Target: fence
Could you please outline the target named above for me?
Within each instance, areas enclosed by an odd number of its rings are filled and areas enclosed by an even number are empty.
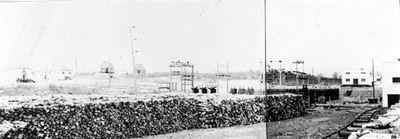
[[[308,100],[306,101],[310,104],[318,103],[321,103],[332,100],[339,100],[339,89],[309,89],[306,87],[301,88],[303,89],[268,89],[268,94],[280,94],[289,93],[302,95],[304,100]],[[239,89],[234,88],[230,90],[231,94],[250,94],[248,95],[257,94],[264,94],[264,92],[254,92],[254,89],[250,91],[247,91],[246,89],[245,93],[238,93],[244,91],[238,91],[241,89]],[[253,92],[251,93],[246,93],[248,92]],[[321,99],[322,97],[322,101]]]

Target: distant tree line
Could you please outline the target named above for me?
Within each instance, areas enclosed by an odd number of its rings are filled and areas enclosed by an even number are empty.
[[[333,77],[325,77],[321,74],[319,74],[316,76],[306,73],[302,72],[292,71],[282,71],[282,75],[281,73],[282,79],[282,84],[285,85],[296,85],[296,77],[298,80],[301,85],[303,82],[307,84],[312,84],[331,85],[340,85],[341,83],[341,77],[339,77],[337,72],[336,71],[333,75]],[[280,81],[280,74],[278,70],[272,69],[273,70],[268,70],[267,74],[267,78],[270,83],[274,85],[279,85]]]
[[[341,77],[337,72],[333,73],[332,77],[324,77],[321,73],[316,76],[307,73],[292,71],[283,71],[282,74],[282,81],[283,85],[296,85],[296,74],[299,81],[299,83],[305,82],[309,84],[333,85],[340,85],[341,83]],[[264,74],[259,71],[249,70],[250,71],[242,72],[231,72],[230,75],[231,75],[230,79],[235,80],[260,80],[260,82],[264,79],[263,75]],[[279,71],[275,69],[272,69],[267,71],[267,79],[268,77],[270,83],[274,85],[279,85],[280,75]],[[203,73],[195,72],[195,79],[216,79],[216,73]],[[168,72],[156,72],[154,73],[149,73],[148,72],[147,77],[153,78],[162,77],[167,77],[171,74]]]

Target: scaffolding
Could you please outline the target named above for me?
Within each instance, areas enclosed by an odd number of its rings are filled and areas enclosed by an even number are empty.
[[[170,92],[175,91],[178,91],[176,86],[174,91],[172,87],[170,86],[174,84],[174,83],[172,80],[173,77],[180,77],[180,84],[181,88],[180,91],[187,92],[187,86],[191,85],[191,88],[194,88],[194,65],[189,63],[189,61],[185,62],[178,61],[176,62],[171,62],[170,66],[170,84],[169,82],[170,88]]]

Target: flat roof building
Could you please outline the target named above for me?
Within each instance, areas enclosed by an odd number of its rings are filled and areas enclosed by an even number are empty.
[[[372,81],[373,79],[372,72],[368,70],[362,69],[358,70],[348,70],[343,72],[342,75],[342,86],[372,86]],[[381,82],[381,80],[382,76],[380,72],[375,71],[375,85],[379,85]]]
[[[395,61],[393,62],[383,62],[382,65],[382,77],[383,75],[382,82],[381,86],[382,88],[382,103],[383,107],[389,107],[394,104],[398,103],[400,98],[400,61]]]

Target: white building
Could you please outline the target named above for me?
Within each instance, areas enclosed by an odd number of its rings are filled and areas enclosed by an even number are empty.
[[[48,70],[44,73],[44,76],[42,76],[42,79],[47,80],[57,81],[70,80],[73,78],[74,72],[74,71],[64,66],[55,66]]]
[[[352,70],[344,71],[342,74],[342,86],[372,86],[372,81],[373,79],[372,72],[368,70],[360,69],[362,70]],[[380,85],[381,83],[382,76],[380,72],[375,71],[375,77],[374,75],[375,81],[375,85]]]
[[[383,74],[382,82],[381,87],[382,85],[382,103],[383,107],[389,107],[394,104],[399,102],[400,96],[400,61],[396,61],[394,62],[383,62],[382,65],[382,76]]]

